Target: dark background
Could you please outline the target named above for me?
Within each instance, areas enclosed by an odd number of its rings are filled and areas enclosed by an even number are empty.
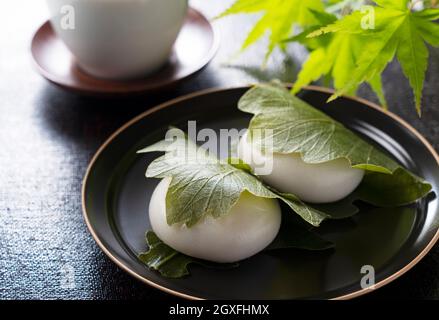
[[[83,97],[62,90],[48,83],[35,72],[32,66],[29,47],[32,34],[47,17],[44,0],[10,0],[3,1],[0,13],[0,299],[137,299],[168,298],[168,296],[133,279],[118,268],[101,252],[88,232],[82,217],[80,192],[82,180],[89,161],[94,153],[112,132],[134,116],[156,104],[187,93],[210,87],[228,87],[272,78],[293,81],[297,68],[306,56],[306,50],[293,44],[289,49],[289,59],[277,52],[270,60],[264,72],[259,68],[264,56],[264,40],[242,55],[232,59],[256,17],[238,16],[217,21],[213,24],[221,34],[221,48],[213,62],[199,75],[176,88],[159,94],[127,99],[107,100]],[[417,128],[439,151],[439,49],[432,49],[424,92],[422,120],[418,118],[413,107],[411,91],[398,65],[393,62],[384,74],[384,85],[391,109]],[[393,283],[368,295],[364,299],[379,298],[439,299],[439,248],[437,244],[418,265]],[[209,17],[213,17],[226,7],[230,0],[197,0],[190,3]],[[75,288],[62,289],[61,277],[65,270],[73,270]],[[376,101],[367,88],[362,88],[360,96]]]

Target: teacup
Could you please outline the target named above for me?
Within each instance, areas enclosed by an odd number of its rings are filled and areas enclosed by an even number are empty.
[[[56,32],[72,53],[81,69],[96,77],[111,79],[124,79],[147,75],[156,71],[166,63],[171,54],[173,45],[184,22],[188,7],[188,0],[46,0],[51,14],[51,22]]]

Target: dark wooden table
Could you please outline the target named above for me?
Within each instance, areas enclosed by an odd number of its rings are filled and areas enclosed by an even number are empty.
[[[215,26],[222,34],[221,48],[215,60],[198,76],[176,88],[159,94],[129,99],[110,100],[82,97],[62,90],[46,82],[32,68],[29,46],[33,32],[47,17],[44,1],[15,0],[3,2],[0,12],[0,299],[165,299],[169,296],[134,280],[113,264],[99,249],[88,232],[82,217],[80,192],[82,179],[89,161],[94,153],[110,134],[126,121],[157,103],[204,88],[232,86],[275,77],[292,81],[297,66],[306,56],[305,50],[297,46],[291,46],[289,59],[278,53],[271,59],[266,70],[262,72],[258,66],[264,55],[264,42],[260,43],[235,60],[230,60],[249,29],[254,18],[247,16],[234,17],[215,22]],[[385,75],[385,87],[391,109],[413,125],[439,150],[439,50],[431,50],[431,59],[424,92],[424,113],[421,121],[413,111],[411,91],[397,64],[391,64]],[[370,294],[365,298],[439,298],[439,248],[437,244],[428,255],[409,272],[388,286]],[[220,12],[231,1],[197,0],[191,4],[210,17]],[[65,273],[73,275],[74,284],[69,288],[62,285]],[[361,90],[360,96],[375,99],[366,87]]]

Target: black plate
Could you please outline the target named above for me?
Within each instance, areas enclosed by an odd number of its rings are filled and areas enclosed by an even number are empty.
[[[135,277],[162,290],[188,298],[237,299],[351,298],[371,291],[360,287],[361,267],[365,265],[373,265],[376,272],[376,289],[388,283],[408,270],[427,253],[439,236],[437,225],[439,214],[438,201],[433,194],[412,206],[390,209],[362,209],[358,215],[347,220],[326,222],[317,230],[321,235],[336,242],[336,249],[322,252],[310,252],[298,250],[290,250],[273,253],[261,253],[241,263],[239,268],[227,270],[215,270],[197,266],[191,266],[191,275],[182,279],[167,279],[145,267],[137,258],[137,254],[147,249],[144,238],[145,231],[150,228],[147,209],[151,194],[158,181],[144,178],[146,167],[158,154],[137,155],[136,150],[162,139],[169,125],[185,129],[188,120],[197,120],[198,129],[208,127],[217,130],[221,128],[245,128],[250,117],[236,109],[237,101],[248,88],[234,88],[222,90],[212,90],[190,95],[159,106],[142,114],[118,130],[100,149],[90,164],[83,186],[83,207],[85,219],[93,236],[101,248],[115,263]],[[419,133],[399,118],[366,101],[350,98],[341,98],[330,104],[324,103],[331,92],[322,88],[310,87],[301,93],[302,98],[385,149],[407,168],[428,180],[437,195],[439,190],[439,159],[434,150]]]

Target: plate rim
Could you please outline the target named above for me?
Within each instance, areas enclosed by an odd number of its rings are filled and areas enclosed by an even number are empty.
[[[166,287],[158,284],[140,275],[132,270],[122,262],[118,260],[100,240],[90,222],[85,205],[85,195],[88,178],[95,163],[105,148],[123,131],[142,119],[154,113],[183,101],[189,100],[193,98],[214,93],[238,89],[250,89],[254,84],[225,87],[204,89],[169,100],[143,112],[127,122],[108,137],[105,141],[98,149],[90,161],[82,182],[81,195],[83,217],[88,229],[94,240],[102,251],[120,268],[135,278],[146,284],[162,291],[178,297],[193,300],[206,300],[203,298],[186,294]],[[416,265],[431,249],[439,239],[439,227],[432,239],[414,259],[397,271],[369,288],[362,289],[330,299],[331,300],[346,300],[358,297],[380,288],[395,280],[404,274]],[[414,134],[423,144],[433,156],[439,167],[439,155],[427,139],[407,122],[397,115],[383,108],[377,104],[363,98],[346,95],[342,95],[343,98],[355,101],[380,112],[398,122]],[[333,94],[335,90],[328,88],[314,85],[304,86],[305,90],[315,91],[324,93]],[[284,85],[291,86],[291,83],[284,83]]]
[[[220,46],[220,32],[208,18],[199,10],[190,5],[188,8],[188,16],[192,13],[207,22],[210,27],[212,34],[212,44],[205,56],[189,74],[160,86],[155,86],[148,88],[143,88],[143,87],[132,89],[103,90],[101,87],[92,89],[93,88],[74,85],[70,85],[62,81],[59,81],[59,77],[48,71],[41,65],[35,53],[37,44],[37,38],[45,27],[52,28],[55,37],[59,38],[53,29],[50,19],[46,19],[34,32],[30,41],[30,49],[31,63],[36,72],[49,82],[61,88],[70,92],[77,93],[88,96],[103,97],[110,97],[108,98],[142,95],[152,92],[158,92],[167,88],[174,86],[183,81],[191,78],[195,76],[205,68],[206,68],[216,55]],[[112,79],[103,79],[111,83]],[[99,79],[89,75],[88,76],[94,79]]]

